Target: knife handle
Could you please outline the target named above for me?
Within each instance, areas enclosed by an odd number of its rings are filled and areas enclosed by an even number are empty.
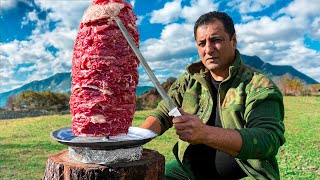
[[[182,116],[182,115],[179,111],[177,107],[175,107],[175,108],[170,111],[169,111],[168,115],[171,116],[175,117]]]

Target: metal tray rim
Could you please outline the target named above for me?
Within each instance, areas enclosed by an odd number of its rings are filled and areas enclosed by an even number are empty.
[[[158,136],[158,134],[151,130],[138,127],[132,127],[134,126],[130,127],[129,128],[128,134],[122,134],[119,136],[111,136],[109,141],[105,139],[107,138],[103,137],[87,137],[75,136],[72,132],[71,127],[66,127],[58,129],[50,133],[50,135],[53,139],[62,144],[73,147],[79,147],[93,149],[112,149],[127,148],[131,147],[140,146],[148,142],[154,138]],[[90,138],[94,139],[93,140],[87,141],[80,141],[74,138],[79,138],[80,140],[84,140]],[[117,137],[113,139],[112,140],[113,137]]]

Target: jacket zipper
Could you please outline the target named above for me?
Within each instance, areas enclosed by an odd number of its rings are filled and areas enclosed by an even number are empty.
[[[225,81],[223,81],[219,84],[218,93],[218,101],[217,103],[219,107],[219,111],[220,119],[222,125],[222,129],[224,126],[224,122],[223,120],[221,107],[220,100],[220,90],[221,84]],[[257,178],[254,178],[251,174],[243,164],[242,160],[235,158],[236,161],[240,167],[247,175],[253,179],[255,179]]]
[[[257,178],[254,178],[251,174],[243,164],[242,160],[241,160],[237,158],[235,158],[236,161],[241,168],[247,175],[253,179],[255,179]]]

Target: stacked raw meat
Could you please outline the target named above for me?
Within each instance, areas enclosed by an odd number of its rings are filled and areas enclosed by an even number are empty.
[[[80,25],[80,29],[76,38],[74,46],[74,52],[72,62],[72,85],[70,101],[70,110],[73,117],[72,122],[72,130],[75,135],[98,136],[113,136],[122,133],[127,133],[130,126],[131,126],[135,110],[136,94],[136,88],[138,81],[138,60],[128,44],[114,20],[110,17],[110,13],[119,17],[135,41],[138,46],[139,36],[135,22],[137,18],[132,11],[132,6],[122,0],[95,0],[85,12]]]

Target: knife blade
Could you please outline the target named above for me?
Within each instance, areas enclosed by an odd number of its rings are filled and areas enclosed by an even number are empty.
[[[181,114],[178,109],[173,103],[170,99],[165,91],[152,71],[150,67],[143,56],[138,48],[135,43],[131,36],[126,29],[122,22],[118,17],[114,17],[115,21],[132,49],[149,77],[160,95],[165,102],[166,102],[169,107],[169,116],[175,116],[173,117],[181,116]]]

